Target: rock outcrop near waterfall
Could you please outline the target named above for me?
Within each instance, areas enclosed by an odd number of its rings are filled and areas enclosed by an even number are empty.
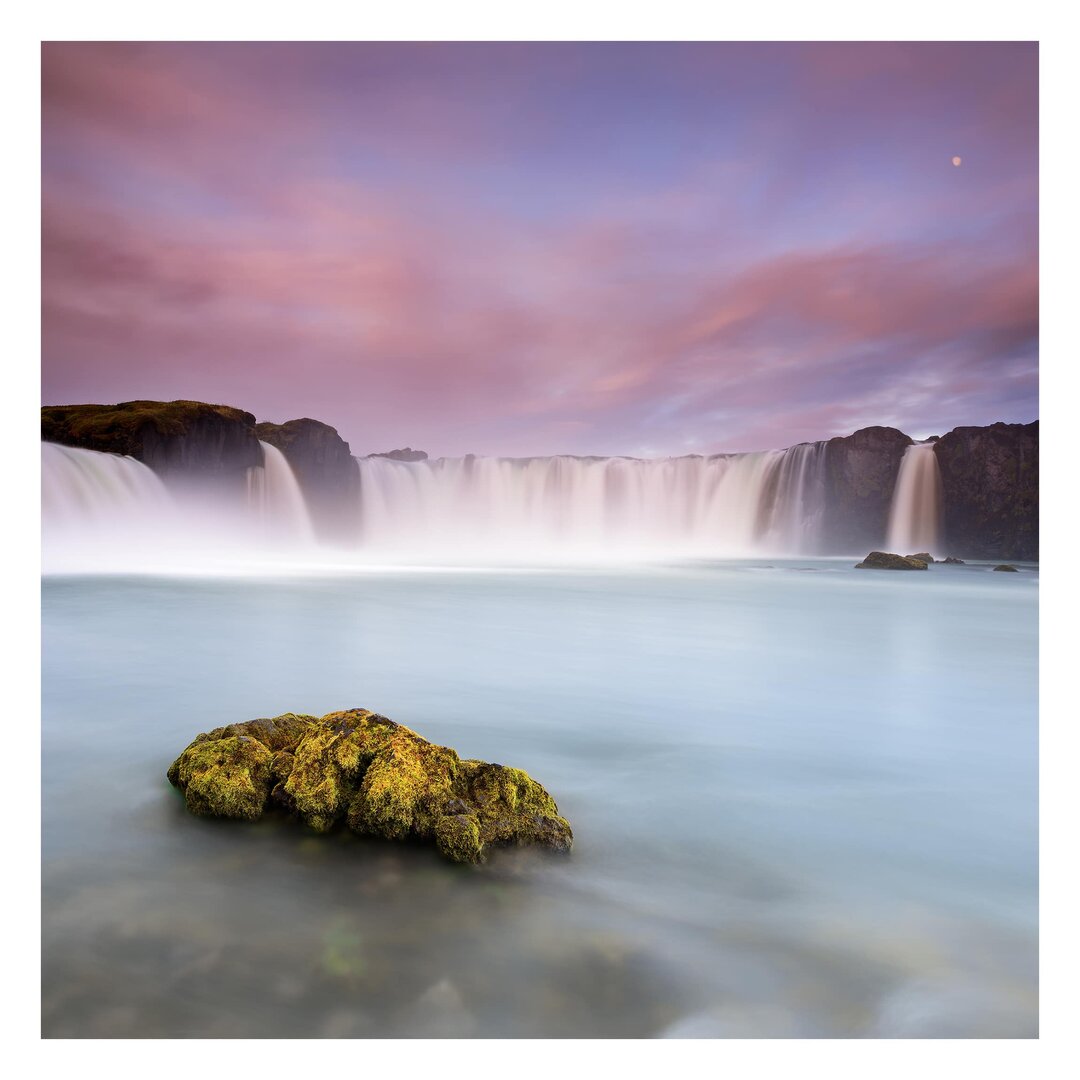
[[[934,445],[943,486],[945,547],[952,553],[971,558],[1006,558],[1036,562],[1039,551],[1039,426],[1037,421],[1026,425],[998,423],[985,427],[958,427],[945,435]]]
[[[48,406],[41,409],[41,434],[44,441],[84,449],[127,455],[143,463],[167,481],[200,483],[210,480],[239,491],[245,486],[248,468],[264,465],[260,440],[281,450],[296,477],[316,528],[323,537],[334,538],[355,530],[359,477],[349,446],[330,425],[306,417],[281,424],[257,423],[253,414],[230,406],[183,400],[170,402],[135,401],[109,405]]]
[[[142,462],[163,477],[214,478],[239,486],[243,483],[247,468],[262,465],[262,455],[255,429],[255,416],[237,408],[192,401],[157,402],[140,400],[110,405],[93,404],[44,407],[41,411],[41,437],[45,441],[78,448],[128,455]]]
[[[169,768],[167,779],[184,793],[187,807],[193,814],[255,821],[271,806],[297,817],[317,832],[326,832],[342,822],[359,835],[432,842],[447,859],[462,863],[483,862],[493,846],[528,845],[569,852],[573,833],[547,790],[521,770],[475,760],[462,760],[453,749],[432,744],[410,729],[368,710],[351,709],[317,717],[292,714],[235,724],[198,735]]]
[[[891,504],[901,461],[912,438],[892,427],[869,427],[857,431],[850,436],[833,438],[827,442],[826,454],[824,551],[829,552],[847,552],[865,550],[881,543],[886,534]]]
[[[370,457],[385,458],[392,460],[407,462],[416,462],[428,460],[428,455],[425,451],[419,450],[415,450],[410,447],[406,447],[401,449],[396,449],[392,451],[372,454]]]
[[[913,556],[904,556],[893,553],[877,551],[871,551],[862,561],[855,565],[855,569],[906,570],[927,570],[929,561]]]
[[[323,537],[345,539],[354,531],[359,489],[359,473],[348,444],[333,427],[312,418],[300,418],[280,424],[262,422],[255,425],[258,438],[281,450],[296,476],[304,493],[316,528]]]

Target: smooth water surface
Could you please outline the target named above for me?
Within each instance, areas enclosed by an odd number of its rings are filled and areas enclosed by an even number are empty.
[[[924,573],[854,571],[848,559],[532,572],[386,571],[287,579],[49,578],[43,583],[43,1031],[47,1037],[266,1036],[1031,1036],[1037,1033],[1037,572],[992,573],[984,566],[934,566]],[[199,731],[288,710],[318,713],[354,706],[373,708],[466,755],[526,768],[553,793],[577,837],[569,858],[506,850],[478,869],[448,865],[429,849],[337,835],[319,837],[281,818],[250,825],[191,818],[164,776],[169,763]]]

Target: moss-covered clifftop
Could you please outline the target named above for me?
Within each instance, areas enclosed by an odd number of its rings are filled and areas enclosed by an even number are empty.
[[[565,852],[572,846],[572,831],[546,790],[521,770],[474,760],[462,760],[453,749],[432,744],[410,729],[365,709],[350,709],[320,717],[292,714],[231,725],[197,736],[168,770],[168,780],[184,793],[188,810],[197,815],[256,820],[273,805],[298,817],[319,833],[343,823],[358,834],[432,842],[446,858],[459,862],[482,862],[497,845],[533,845]]]
[[[850,436],[832,438],[826,445],[825,520],[825,550],[831,552],[860,551],[881,544],[886,536],[889,512],[901,460],[912,439],[896,428],[875,426],[858,430]]]
[[[181,400],[172,402],[134,401],[108,405],[92,404],[42,407],[41,414],[41,439],[79,448],[129,455],[149,466],[161,475],[178,474],[242,477],[244,469],[262,463],[253,415],[234,407]]]
[[[1039,426],[1037,421],[1026,425],[998,423],[985,427],[958,427],[937,441],[935,448],[943,485],[945,546],[951,553],[972,558],[1039,560]]]

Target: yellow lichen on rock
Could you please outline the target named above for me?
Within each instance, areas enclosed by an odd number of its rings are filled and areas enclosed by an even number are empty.
[[[176,776],[175,783],[184,790],[187,806],[192,813],[202,816],[213,816],[257,820],[261,815],[269,793],[271,753],[261,742],[249,736],[232,736],[221,739],[207,740],[193,744],[180,756],[169,776]]]
[[[411,729],[364,709],[351,709],[316,718],[292,714],[220,728],[196,738],[169,770],[169,780],[184,791],[189,808],[195,813],[256,820],[270,804],[297,815],[318,832],[325,832],[344,818],[356,833],[398,840],[411,839],[433,842],[444,856],[458,862],[481,862],[492,845],[531,844],[565,852],[572,846],[572,832],[549,793],[522,770],[473,760],[462,761],[454,750],[428,742]]]

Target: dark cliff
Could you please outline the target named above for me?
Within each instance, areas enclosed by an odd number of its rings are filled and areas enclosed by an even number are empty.
[[[375,453],[367,456],[378,458],[385,458],[393,460],[408,462],[418,462],[428,460],[428,455],[425,451],[417,450],[413,450],[410,446],[405,448],[381,453]]]
[[[86,449],[129,455],[144,463],[172,484],[215,488],[229,493],[244,489],[247,468],[264,464],[260,439],[281,450],[295,473],[309,507],[315,527],[327,539],[343,534],[355,524],[358,507],[358,470],[347,445],[332,427],[312,419],[297,419],[283,424],[257,423],[254,415],[236,408],[193,401],[134,401],[110,405],[47,406],[41,409],[41,438],[48,441]]]
[[[958,427],[945,435],[934,445],[943,485],[945,545],[950,554],[973,558],[1038,560],[1039,448],[1038,421],[1026,425],[998,423],[985,427]]]
[[[294,472],[306,499],[315,527],[321,536],[328,539],[354,537],[359,511],[359,470],[348,445],[333,427],[311,418],[299,418],[280,424],[263,422],[256,425],[256,432],[259,439],[281,450]]]
[[[41,439],[79,448],[130,455],[165,477],[222,481],[229,486],[243,481],[246,468],[262,463],[253,414],[227,406],[180,400],[171,402],[133,401],[110,405],[95,404],[43,407],[41,411]]]
[[[827,552],[862,552],[881,545],[886,535],[890,507],[901,460],[912,439],[895,428],[875,426],[858,430],[850,436],[832,438],[826,445],[825,516],[824,546]]]

